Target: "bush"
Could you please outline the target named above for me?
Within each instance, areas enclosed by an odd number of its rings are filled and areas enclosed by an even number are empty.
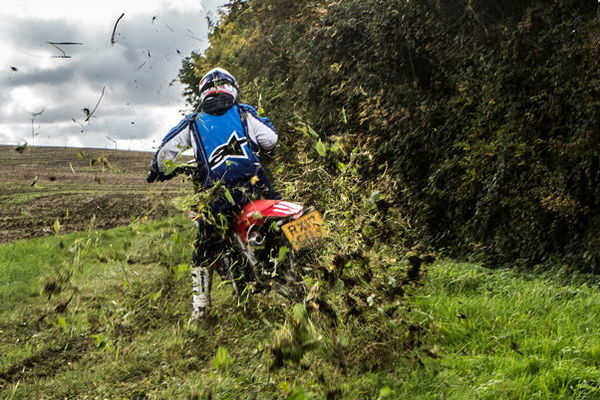
[[[363,179],[369,179],[387,167],[394,174],[399,188],[396,200],[413,219],[423,240],[455,255],[476,255],[492,265],[518,261],[528,266],[561,258],[585,270],[600,271],[599,207],[600,159],[600,28],[597,3],[571,0],[546,2],[485,0],[418,1],[392,0],[301,1],[295,0],[239,0],[231,2],[210,37],[211,47],[202,55],[193,54],[185,63],[180,76],[189,87],[188,100],[195,102],[192,90],[203,71],[218,65],[230,69],[241,81],[245,101],[261,106],[284,132],[284,152],[291,153],[298,134],[284,125],[298,115],[324,137],[355,136],[368,144],[377,157],[362,164]]]

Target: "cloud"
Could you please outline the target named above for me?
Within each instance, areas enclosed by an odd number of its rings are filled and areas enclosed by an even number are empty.
[[[23,72],[19,74],[14,74],[14,75],[5,87],[9,88],[14,87],[42,84],[54,85],[66,83],[72,80],[74,76],[72,69],[67,67],[63,67],[50,70],[37,69],[27,72]]]
[[[8,42],[20,47],[31,49],[46,45],[46,41],[75,41],[81,30],[74,22],[66,21],[63,19],[57,19],[49,20],[33,17],[17,17],[3,23],[3,33],[5,38]]]
[[[0,46],[0,51],[7,55],[6,72],[0,72],[0,144],[16,144],[31,137],[31,113],[45,108],[44,113],[36,118],[36,127],[40,133],[36,144],[53,144],[78,143],[85,146],[105,146],[106,136],[119,140],[129,140],[148,150],[180,117],[178,111],[185,107],[181,83],[173,81],[177,76],[184,55],[203,50],[208,43],[195,39],[207,37],[206,11],[185,1],[175,2],[177,6],[126,14],[117,27],[116,44],[110,42],[115,19],[96,19],[88,17],[77,20],[43,16],[14,17],[0,16],[0,32],[5,40]],[[60,46],[70,58],[53,58],[63,53],[46,43],[48,41],[82,42],[83,46]],[[105,93],[93,117],[83,128],[80,124],[86,118],[82,108],[93,109],[104,87]],[[209,0],[205,5],[214,11],[224,1]],[[16,67],[19,71],[11,71],[10,66]]]

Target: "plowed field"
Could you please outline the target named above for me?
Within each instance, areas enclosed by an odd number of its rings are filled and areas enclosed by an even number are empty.
[[[108,228],[127,224],[139,217],[160,217],[179,212],[170,205],[171,199],[190,187],[179,179],[152,185],[146,184],[145,177],[152,154],[147,152],[121,151],[98,149],[83,149],[52,147],[41,147],[29,148],[21,154],[13,146],[0,146],[0,243],[18,239],[53,234],[58,219],[61,233],[82,230],[92,224],[99,228]]]

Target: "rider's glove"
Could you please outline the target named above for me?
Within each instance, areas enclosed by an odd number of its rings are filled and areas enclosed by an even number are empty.
[[[151,169],[148,173],[146,179],[146,180],[148,183],[152,183],[158,180],[159,180],[161,174],[157,171],[155,169]]]

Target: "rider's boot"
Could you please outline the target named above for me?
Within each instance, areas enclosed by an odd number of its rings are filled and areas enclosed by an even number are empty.
[[[211,300],[212,270],[205,267],[194,267],[191,269],[193,288],[192,311],[191,320],[199,320],[204,318],[208,315],[211,304]]]

